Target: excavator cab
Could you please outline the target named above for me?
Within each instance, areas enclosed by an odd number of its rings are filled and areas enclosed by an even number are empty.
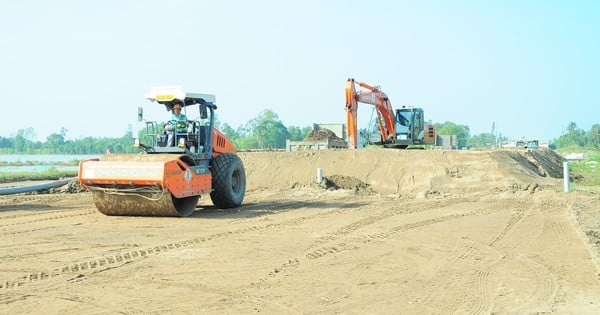
[[[411,145],[433,144],[435,139],[435,130],[433,125],[425,124],[424,119],[424,113],[423,109],[419,108],[403,106],[402,108],[396,110],[395,116],[396,124],[396,140],[393,145],[396,147],[406,148]]]
[[[424,116],[422,108],[416,108],[403,106],[402,108],[395,111],[395,140],[384,142],[381,136],[380,125],[385,127],[385,123],[381,118],[376,118],[373,123],[369,140],[370,144],[383,145],[389,148],[407,148],[409,145],[418,144],[423,137]]]
[[[415,125],[415,110],[412,108],[408,108],[404,107],[401,109],[397,109],[395,114],[396,120],[395,118],[396,124],[396,136],[397,140],[410,140],[414,138],[414,134],[411,131]]]

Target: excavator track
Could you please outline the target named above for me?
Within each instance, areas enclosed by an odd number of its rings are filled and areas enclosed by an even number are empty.
[[[98,210],[105,215],[126,216],[188,216],[193,213],[201,194],[210,192],[210,175],[197,174],[191,171],[189,167],[194,165],[194,161],[188,155],[158,154],[141,154],[137,155],[125,154],[113,154],[104,156],[94,161],[84,161],[80,167],[80,176],[93,196],[93,200]],[[177,197],[171,190],[177,191],[181,196]]]

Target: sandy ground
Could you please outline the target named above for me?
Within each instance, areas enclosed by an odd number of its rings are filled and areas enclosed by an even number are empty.
[[[192,218],[109,217],[96,212],[90,193],[16,195],[0,196],[0,314],[42,313],[47,314],[230,314],[245,313],[294,314],[469,314],[513,313],[600,314],[599,260],[600,226],[600,196],[582,192],[562,193],[562,166],[559,157],[549,151],[408,151],[388,149],[305,152],[263,152],[241,153],[248,177],[248,188],[243,207],[231,210],[216,210],[205,196]],[[317,168],[321,168],[326,179],[324,185],[316,185]]]

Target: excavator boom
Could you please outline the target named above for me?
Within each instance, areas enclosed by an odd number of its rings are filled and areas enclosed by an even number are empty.
[[[377,120],[381,135],[382,141],[393,141],[396,139],[395,126],[395,115],[389,99],[386,94],[382,92],[379,88],[362,82],[356,82],[352,77],[346,80],[346,86],[345,90],[346,100],[347,124],[349,144],[349,148],[357,148],[358,144],[358,138],[357,115],[358,103],[362,103],[374,105],[377,113]],[[356,84],[365,89],[357,92],[355,86]]]

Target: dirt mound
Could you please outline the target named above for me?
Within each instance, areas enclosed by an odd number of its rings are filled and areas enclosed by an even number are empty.
[[[334,132],[326,128],[321,128],[323,129],[313,130],[304,138],[304,141],[319,141],[334,140],[343,141],[343,139],[339,138]]]
[[[66,185],[60,187],[54,188],[49,192],[51,193],[79,193],[85,191],[85,190],[80,184],[78,179],[73,179]]]
[[[506,154],[519,163],[522,167],[531,171],[541,177],[549,176],[555,178],[563,178],[563,169],[562,164],[565,159],[560,155],[552,150],[542,149],[535,149],[537,150],[515,151],[502,151]]]
[[[370,187],[370,185],[354,177],[341,175],[333,175],[329,177],[324,177],[321,186],[327,189],[331,189],[335,190],[340,189],[352,190],[357,193],[373,193],[373,191]]]
[[[342,182],[348,177],[365,184],[376,193],[418,197],[455,196],[473,192],[498,193],[536,192],[552,186],[558,187],[562,184],[557,178],[562,177],[562,158],[557,154],[548,150],[505,150],[471,151],[417,150],[403,150],[375,148],[358,150],[329,150],[282,152],[246,152],[240,153],[246,169],[248,190],[258,189],[285,190],[316,182],[317,169],[321,167],[324,177],[330,179],[340,176],[337,180]],[[346,188],[356,190],[359,185],[355,183]]]
[[[50,194],[80,193],[86,191],[80,184],[77,178],[73,178],[66,184],[61,186],[42,189],[24,192],[23,194],[27,195]],[[10,187],[21,188],[30,188],[27,186],[36,186],[46,184],[52,184],[47,180],[34,180],[32,181],[17,181],[0,184],[0,187],[6,188]],[[57,180],[63,180],[62,178]]]

